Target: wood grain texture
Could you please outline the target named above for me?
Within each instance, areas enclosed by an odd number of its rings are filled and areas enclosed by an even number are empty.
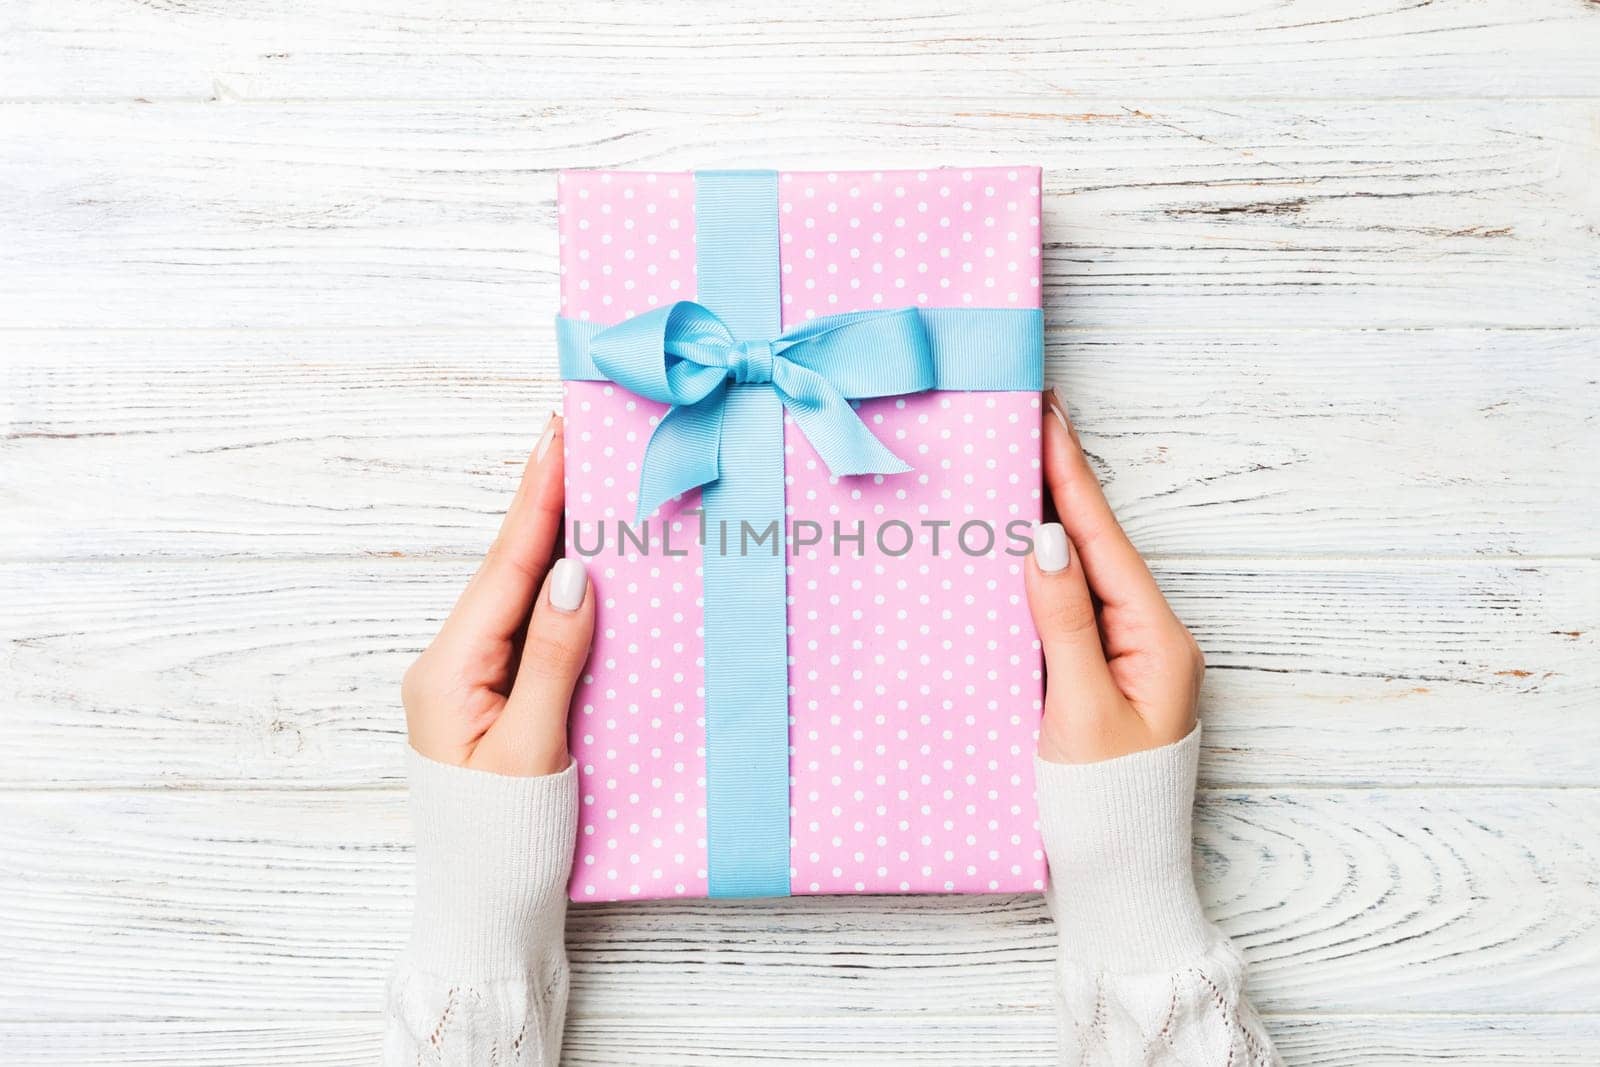
[[[1044,1067],[1054,1061],[1055,1020],[1047,1014],[942,1017],[876,1015],[869,1018],[739,1019],[716,1013],[679,1019],[576,1016],[569,1023],[562,1059],[566,1067],[601,1067],[645,1063],[661,1067],[723,1067],[754,1062],[804,1063],[810,1066],[894,1064],[912,1067],[964,1067],[976,1063],[1001,1067]],[[300,1022],[0,1023],[0,1042],[12,1067],[53,1067],[67,1061],[84,1067],[159,1063],[168,1067],[210,1067],[223,1058],[230,1064],[281,1067],[366,1067],[379,1059],[382,1026],[375,1013],[306,1018]],[[1529,1064],[1541,1067],[1590,1067],[1600,1056],[1600,1018],[1589,1014],[1480,1016],[1268,1014],[1264,1020],[1285,1060],[1308,1067],[1371,1067],[1372,1063],[1484,1067]]]
[[[375,560],[264,564],[233,562],[0,565],[0,634],[6,641],[0,676],[0,781],[9,786],[344,786],[399,782],[402,749],[397,679],[436,629],[474,566],[470,561]],[[1207,653],[1205,777],[1212,784],[1470,783],[1600,785],[1600,722],[1591,711],[1600,663],[1600,563],[1231,562],[1171,560],[1157,565],[1157,577]]]
[[[0,798],[0,837],[9,860],[0,874],[0,1017],[33,1020],[292,1020],[340,1005],[370,1005],[400,947],[408,912],[408,827],[401,792],[9,793]],[[1208,911],[1253,963],[1253,997],[1264,1010],[1279,1012],[1467,1011],[1495,1013],[1600,1011],[1600,903],[1592,889],[1600,856],[1600,789],[1276,789],[1204,793],[1199,804],[1197,862]],[[1039,897],[1030,895],[660,903],[574,907],[568,920],[573,1019],[699,1017],[727,1012],[748,1018],[1049,1013],[1055,932]]]
[[[1055,1020],[1047,1014],[951,1020],[912,1018],[902,1023],[831,1018],[791,1022],[762,1020],[757,1026],[719,1017],[662,1025],[653,1020],[578,1020],[564,1048],[563,1063],[592,1067],[645,1060],[660,1067],[718,1067],[755,1062],[857,1065],[892,1063],[934,1067],[981,1064],[997,1067],[1044,1067],[1055,1062]],[[1591,1066],[1600,1056],[1600,1023],[1591,1015],[1454,1017],[1373,1015],[1354,1017],[1267,1014],[1264,1021],[1285,1061],[1307,1067],[1370,1067],[1374,1064],[1442,1064],[1495,1067],[1519,1064]]]
[[[1116,0],[684,2],[188,0],[0,5],[0,885],[0,1058],[9,1063],[354,1064],[377,1058],[381,981],[404,935],[410,879],[394,680],[437,625],[488,537],[553,397],[548,324],[556,293],[552,171],[565,167],[888,167],[1023,160],[1044,165],[1048,358],[1117,508],[1210,657],[1198,861],[1208,906],[1253,962],[1252,992],[1290,1065],[1600,1063],[1600,711],[1600,422],[1600,78],[1600,4],[1579,0],[1233,0],[1132,5]],[[1051,1061],[1050,921],[1034,898],[832,899],[580,909],[569,926],[577,983],[564,1063],[1044,1064]]]
[[[201,332],[16,332],[0,384],[9,397],[0,461],[0,559],[475,555],[487,544],[558,391],[549,329],[519,331]],[[1221,328],[1205,332],[1059,330],[1049,339],[1047,375],[1061,390],[1125,525],[1143,551],[1156,556],[1374,556],[1585,555],[1600,549],[1599,386],[1593,368],[1600,331],[1255,331]]]
[[[831,96],[846,100],[911,100],[986,87],[1047,101],[1099,94],[1235,97],[1540,96],[1594,93],[1593,55],[1600,46],[1600,21],[1582,0],[1481,0],[1466,4],[1405,0],[1210,0],[1200,4],[1002,0],[977,7],[954,0],[878,0],[865,6],[759,0],[734,6],[702,0],[669,4],[567,0],[523,6],[480,0],[345,3],[333,8],[307,0],[247,6],[198,0],[132,5],[103,0],[61,5],[37,1],[9,6],[0,30],[0,97],[240,99],[307,98],[522,98],[539,101],[702,94],[732,99]]]
[[[557,300],[552,171],[575,165],[671,168],[762,163],[787,167],[898,166],[1028,159],[1046,168],[1044,278],[1049,322],[1097,329],[1231,324],[1255,327],[1600,326],[1600,106],[1591,101],[1254,104],[1073,105],[1037,110],[1039,103],[973,95],[960,101],[838,107],[800,102],[767,109],[716,101],[632,102],[628,107],[477,105],[14,105],[0,108],[0,182],[15,194],[0,200],[0,327],[546,327]]]

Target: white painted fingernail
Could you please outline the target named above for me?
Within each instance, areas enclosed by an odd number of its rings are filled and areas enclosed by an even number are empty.
[[[549,592],[550,603],[556,610],[568,613],[576,611],[582,605],[587,585],[587,578],[584,566],[580,561],[570,558],[562,558],[555,563],[551,573]]]
[[[1050,410],[1065,431],[1071,434],[1071,427],[1067,420],[1064,409],[1053,386],[1049,391],[1049,401],[1048,406]]]
[[[535,462],[542,462],[548,450],[553,439],[560,415],[558,411],[553,411],[547,422],[545,429],[536,447],[535,454]]]
[[[1049,574],[1057,573],[1065,569],[1069,562],[1069,552],[1068,541],[1063,527],[1059,522],[1035,523],[1034,536],[1034,554],[1037,565],[1042,573]]]

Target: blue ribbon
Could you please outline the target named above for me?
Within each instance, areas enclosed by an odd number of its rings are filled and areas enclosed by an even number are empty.
[[[770,340],[737,340],[725,323],[703,305],[683,300],[607,328],[569,319],[558,319],[558,347],[565,380],[611,380],[641,396],[672,406],[651,435],[643,461],[636,520],[642,521],[666,501],[686,491],[715,482],[722,474],[723,413],[732,384],[769,384],[834,476],[905,473],[911,469],[869,431],[848,400],[911,394],[928,390],[1036,390],[1042,388],[1042,313],[1037,309],[901,309],[839,314],[813,319]]]
[[[705,707],[707,890],[711,897],[784,897],[790,892],[789,755],[786,559],[781,551],[782,535],[775,530],[771,554],[704,550],[702,561]],[[740,341],[774,336],[782,329],[777,174],[769,172],[697,172],[695,205],[697,295]],[[736,383],[725,387],[718,453],[726,468],[702,493],[703,517],[711,530],[784,524],[784,456],[782,406],[773,389],[766,384]]]
[[[707,528],[739,535],[745,522],[758,534],[777,524],[771,554],[706,550],[703,562],[705,651],[708,890],[712,897],[784,896],[790,890],[787,645],[783,422],[785,408],[835,476],[902,473],[912,469],[871,434],[850,401],[939,390],[1024,391],[1042,389],[1042,313],[1037,309],[896,309],[825,316],[781,333],[777,176],[770,171],[696,172],[697,302],[681,301],[609,327],[558,317],[556,336],[563,379],[612,382],[670,407],[645,446],[636,520],[641,522],[669,499],[700,486]]]

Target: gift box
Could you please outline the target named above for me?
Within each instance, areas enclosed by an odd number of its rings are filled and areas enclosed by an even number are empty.
[[[1033,761],[1043,694],[1039,647],[1026,606],[1021,569],[1038,513],[1042,351],[1038,169],[1005,167],[849,173],[567,171],[559,177],[561,304],[557,333],[564,389],[568,553],[586,560],[597,603],[596,635],[568,724],[583,812],[570,890],[573,901],[839,893],[1008,892],[1043,889],[1045,870],[1034,801]]]

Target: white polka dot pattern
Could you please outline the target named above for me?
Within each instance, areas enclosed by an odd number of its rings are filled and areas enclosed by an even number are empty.
[[[876,434],[916,469],[908,475],[833,480],[803,435],[785,420],[786,500],[789,519],[820,523],[825,543],[794,551],[789,561],[792,890],[796,893],[1011,891],[1042,888],[1045,873],[1034,808],[1032,762],[1042,690],[1038,648],[1024,604],[1019,558],[1007,555],[1006,523],[1038,517],[1039,398],[1033,393],[944,393],[864,402],[859,412]],[[606,383],[569,383],[566,390],[568,508],[590,550],[601,519],[607,544],[589,563],[599,604],[595,649],[574,701],[570,741],[580,768],[582,820],[571,890],[574,901],[706,895],[701,549],[696,545],[698,493],[665,510],[677,557],[661,553],[660,519],[651,523],[650,553],[617,550],[614,522],[632,517],[643,445],[663,409]],[[839,311],[908,306],[1039,306],[1038,171],[1032,167],[873,173],[784,173],[779,179],[784,325]],[[569,172],[561,178],[562,313],[608,324],[694,294],[693,177],[688,174]],[[994,550],[971,557],[959,545],[962,525],[975,519],[997,532]],[[866,552],[830,549],[834,521],[848,534],[865,522]],[[912,538],[887,527],[881,549],[874,534],[889,519],[907,523]],[[986,536],[977,526],[967,528],[967,548],[981,549]]]
[[[784,320],[786,326],[813,317],[847,311],[913,306],[1038,308],[1040,304],[1039,170],[1032,168],[857,173],[783,173],[779,185]]]

